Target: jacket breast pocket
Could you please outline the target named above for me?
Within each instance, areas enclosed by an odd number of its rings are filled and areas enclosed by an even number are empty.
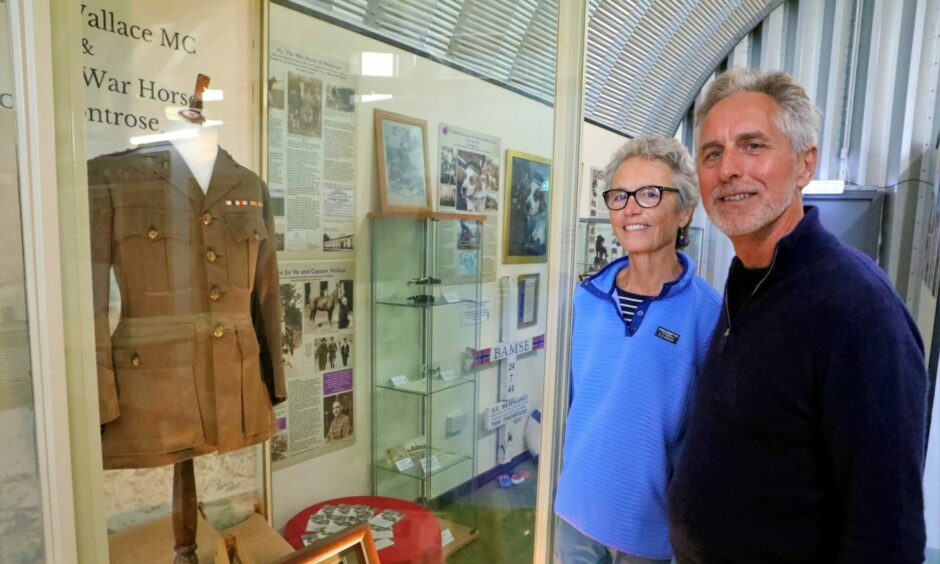
[[[161,454],[198,446],[206,442],[197,396],[194,367],[196,362],[195,328],[190,324],[136,324],[125,321],[120,325],[113,338],[113,357],[118,393],[120,416],[106,426],[103,443],[104,455],[118,455]]]
[[[225,222],[228,228],[229,240],[227,246],[227,263],[229,278],[233,286],[244,289],[252,288],[258,260],[258,253],[261,242],[266,240],[268,236],[263,217],[260,211],[252,210],[248,212],[225,214]]]
[[[191,287],[193,277],[191,271],[190,242],[193,217],[190,211],[161,208],[129,207],[114,209],[114,239],[116,247],[115,269],[119,280],[133,293],[162,293],[184,290]]]

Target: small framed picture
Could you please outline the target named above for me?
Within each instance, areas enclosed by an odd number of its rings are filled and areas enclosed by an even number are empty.
[[[537,273],[520,275],[517,279],[518,289],[518,320],[517,327],[521,328],[531,326],[537,323],[539,284],[540,275]]]
[[[380,198],[382,211],[404,211],[425,210],[430,211],[432,206],[428,154],[427,121],[375,109],[374,115]]]
[[[379,558],[369,523],[362,523],[312,541],[306,546],[277,561],[276,564],[379,564]]]
[[[704,229],[700,227],[689,227],[688,230],[689,245],[683,250],[693,261],[701,273],[701,269],[703,257],[703,249]]]
[[[508,264],[519,263],[539,263],[547,261],[547,248],[551,171],[551,160],[512,150],[507,150],[506,159],[506,209],[503,233],[503,262]]]

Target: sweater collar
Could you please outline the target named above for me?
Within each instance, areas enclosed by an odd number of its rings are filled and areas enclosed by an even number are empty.
[[[791,232],[779,240],[775,249],[775,256],[769,276],[775,277],[801,265],[823,248],[837,242],[834,236],[824,228],[820,220],[818,208],[814,206],[803,206],[804,216]],[[732,270],[735,264],[740,263],[740,259],[736,255],[733,260]]]
[[[581,286],[593,294],[601,297],[612,296],[616,291],[615,284],[617,273],[623,268],[629,266],[629,257],[625,256],[610,263],[600,271],[581,282]],[[689,285],[696,272],[695,264],[684,253],[676,251],[676,255],[683,269],[677,279],[664,284],[660,294],[653,299],[663,299],[679,292]]]

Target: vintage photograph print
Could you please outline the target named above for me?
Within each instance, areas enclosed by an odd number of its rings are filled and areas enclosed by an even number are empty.
[[[427,145],[427,125],[425,121],[376,109],[374,114],[380,197],[382,211],[397,211],[432,210],[432,200]]]

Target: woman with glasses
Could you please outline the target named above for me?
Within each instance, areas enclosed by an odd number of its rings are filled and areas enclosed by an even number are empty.
[[[695,273],[695,264],[678,250],[688,244],[688,227],[699,198],[694,168],[687,150],[673,138],[643,137],[630,140],[615,154],[607,168],[605,200],[613,230],[626,254],[580,284],[575,291],[571,365],[571,400],[565,435],[563,469],[554,506],[557,514],[555,557],[562,564],[669,562],[672,556],[665,510],[667,486],[682,438],[691,388],[718,317],[721,300],[719,294]]]

